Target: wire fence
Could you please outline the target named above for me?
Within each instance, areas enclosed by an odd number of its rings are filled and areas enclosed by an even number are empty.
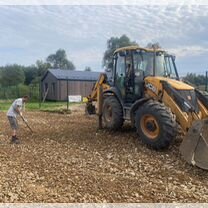
[[[43,99],[41,95],[40,94],[40,85],[38,84],[28,85],[30,86],[19,84],[21,85],[14,86],[10,86],[6,87],[0,86],[0,100],[13,100],[22,96],[27,95],[30,97],[30,101],[39,103],[40,107],[42,102],[43,104]],[[203,91],[207,91],[208,93],[208,71],[206,74],[206,84],[204,85],[197,86],[197,88]],[[67,105],[68,107],[68,104]]]
[[[24,95],[28,95],[32,101],[39,101],[40,95],[40,91],[38,83],[37,85],[32,85],[28,86],[24,85],[13,86],[3,87],[1,85],[0,90],[0,100],[9,100],[24,96]]]
[[[0,86],[0,112],[3,111],[7,111],[9,108],[12,102],[16,99],[24,96],[27,95],[30,97],[29,101],[25,107],[29,110],[40,110],[50,112],[67,113],[70,111],[69,108],[69,101],[48,101],[47,99],[43,102],[43,98],[40,94],[40,87],[39,83],[34,85],[26,86],[27,85],[23,85],[4,87]]]

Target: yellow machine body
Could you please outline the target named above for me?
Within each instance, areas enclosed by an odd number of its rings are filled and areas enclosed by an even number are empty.
[[[148,116],[148,109],[144,108],[147,105],[152,101],[155,106],[155,100],[160,106],[164,106],[164,109],[167,109],[166,115],[173,115],[175,122],[177,122],[183,131],[184,137],[180,147],[180,151],[186,161],[191,164],[204,169],[208,169],[208,98],[206,98],[196,89],[192,86],[183,82],[178,79],[173,79],[169,77],[161,76],[144,76],[142,87],[142,92],[143,96],[125,106],[125,102],[118,92],[116,84],[109,84],[106,74],[101,74],[91,93],[87,99],[87,111],[91,114],[96,112],[99,116],[99,125],[102,126],[102,116],[109,115],[113,115],[113,112],[107,114],[103,111],[108,108],[112,111],[113,107],[109,102],[104,102],[107,98],[112,97],[107,100],[113,100],[114,104],[118,102],[118,107],[122,108],[123,114],[123,120],[131,120],[134,126],[136,119],[135,117],[141,115],[136,111],[139,109],[145,109],[147,112],[146,120],[144,119],[146,123],[151,123],[153,119]],[[118,49],[114,52],[115,57],[119,53],[126,52],[120,55],[125,55],[132,51],[141,51],[144,53],[163,53],[164,51],[160,49],[147,49],[136,46],[132,46]],[[128,83],[124,86],[124,90],[129,90]],[[97,112],[94,107],[93,102],[97,102]],[[116,80],[117,73],[114,73],[114,80]],[[106,103],[111,107],[105,108]],[[120,113],[117,111],[115,115]],[[157,120],[153,122],[157,124]]]
[[[176,119],[177,121],[181,126],[184,131],[185,132],[189,130],[189,129],[192,125],[193,121],[198,120],[200,120],[208,118],[208,109],[198,100],[199,109],[200,109],[198,113],[188,112],[183,112],[179,107],[176,102],[163,88],[162,82],[160,81],[164,81],[171,85],[175,90],[179,91],[183,90],[184,91],[195,91],[194,87],[191,86],[181,81],[171,79],[162,77],[148,77],[146,78],[145,79],[145,96],[153,98],[159,100],[159,101],[164,103],[165,105],[171,109],[172,113],[176,115]],[[187,100],[191,100],[192,98],[187,95]]]

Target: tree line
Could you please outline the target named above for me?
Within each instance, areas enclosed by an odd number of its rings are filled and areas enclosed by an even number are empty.
[[[3,66],[0,67],[0,86],[3,87],[16,86],[20,84],[28,86],[29,85],[37,84],[48,69],[56,69],[75,70],[76,68],[73,62],[68,59],[65,49],[58,49],[55,53],[51,54],[44,60],[37,60],[35,64],[28,66],[24,66],[16,64]],[[113,64],[112,59],[114,51],[118,48],[133,45],[138,46],[139,44],[135,41],[131,40],[128,36],[124,35],[120,37],[112,37],[107,40],[106,49],[103,56],[102,65],[107,69],[112,69]],[[188,73],[184,79],[189,82],[196,85],[205,85],[206,81],[205,76]],[[159,43],[150,43],[145,47],[152,48],[159,48],[161,47]],[[91,68],[89,66],[85,66],[85,71],[91,71]]]
[[[33,84],[39,82],[40,79],[49,68],[55,69],[62,68],[60,69],[65,69],[74,70],[75,68],[74,64],[67,58],[65,50],[61,49],[58,49],[55,54],[52,54],[47,57],[45,61],[39,60],[36,61],[36,63],[30,66],[24,66],[16,64],[10,65],[8,65],[0,67],[0,82],[1,86],[5,87],[10,86],[15,86],[19,84],[23,84],[28,85]]]
[[[199,86],[205,85],[207,84],[206,81],[207,83],[206,76],[204,75],[197,75],[194,73],[188,73],[183,79],[188,82],[189,82],[194,85]]]
[[[75,70],[76,68],[73,62],[67,58],[66,50],[62,49],[58,49],[54,54],[50,54],[45,60],[37,60],[36,63],[29,66],[26,66],[15,64],[3,66],[0,66],[0,86],[3,87],[7,87],[16,86],[20,84],[28,86],[29,85],[37,84],[48,69],[56,69]],[[104,62],[101,64],[107,68],[112,68],[112,57],[114,50],[120,47],[122,47],[132,45],[138,45],[135,41],[131,41],[130,38],[125,35],[120,36],[122,37],[111,37],[107,42],[107,48],[104,54],[102,62]],[[87,71],[91,71],[91,68],[87,65],[84,70]]]

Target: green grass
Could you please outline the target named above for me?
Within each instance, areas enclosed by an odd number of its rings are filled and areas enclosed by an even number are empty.
[[[39,103],[37,102],[30,102],[26,104],[26,110],[32,111],[35,110],[45,111],[50,112],[51,110],[51,112],[61,109],[59,110],[67,109],[67,103],[65,102],[49,102],[41,103],[41,107],[39,109]],[[12,103],[12,101],[8,101],[0,100],[0,111],[4,111],[4,112],[8,110]],[[71,105],[77,105],[74,103],[69,103],[69,108],[70,106]]]

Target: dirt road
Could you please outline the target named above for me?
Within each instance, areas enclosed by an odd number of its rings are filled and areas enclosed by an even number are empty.
[[[0,202],[208,202],[208,171],[204,171],[186,164],[180,157],[178,148],[180,140],[176,141],[170,149],[164,152],[158,152],[149,150],[139,140],[134,130],[133,131],[127,123],[120,132],[109,132],[105,130],[97,130],[96,116],[85,116],[83,110],[75,110],[69,115],[62,115],[53,113],[33,112],[28,112],[27,117],[35,132],[32,136],[23,123],[20,123],[21,127],[20,137],[22,141],[22,145],[13,145],[9,144],[9,126],[4,113],[0,113],[1,120],[0,127]]]

